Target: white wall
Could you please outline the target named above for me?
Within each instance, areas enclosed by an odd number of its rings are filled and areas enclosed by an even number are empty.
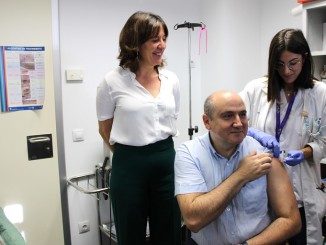
[[[162,1],[142,0],[138,1],[130,0],[115,1],[99,0],[95,3],[91,1],[70,0],[72,1],[59,1],[60,11],[60,39],[61,53],[63,110],[66,170],[68,178],[74,176],[94,171],[95,164],[102,162],[104,157],[102,140],[99,136],[95,108],[96,86],[103,78],[105,73],[117,66],[118,44],[119,33],[127,18],[134,12],[138,10],[151,11],[160,15],[167,23],[169,30],[168,46],[165,54],[169,68],[177,73],[180,79],[183,96],[181,108],[182,114],[179,122],[180,134],[179,141],[188,140],[188,113],[188,101],[186,95],[188,91],[188,29],[173,30],[174,25],[184,23],[184,21],[195,22],[203,21],[199,17],[200,0]],[[68,188],[69,200],[70,224],[72,240],[72,244],[97,244],[98,238],[96,200],[71,188]],[[83,68],[85,76],[83,82],[65,82],[65,70],[76,67]],[[78,234],[78,221],[91,220],[91,232],[83,234]],[[72,131],[76,128],[83,128],[85,133],[85,140],[81,142],[72,142]],[[194,59],[196,63],[196,68],[193,75],[197,80],[197,94],[200,95],[200,84],[198,72],[200,65],[198,54]],[[195,30],[192,34],[194,42],[194,47],[197,51],[199,30]]]
[[[207,0],[210,4],[205,4],[201,14],[209,17],[208,22],[210,30],[209,39],[209,55],[202,58],[203,65],[202,67],[203,97],[215,90],[223,88],[235,90],[241,90],[246,82],[254,78],[264,75],[267,70],[268,47],[271,39],[280,29],[288,27],[294,27],[301,28],[302,24],[301,15],[293,16],[289,12],[298,5],[295,0],[277,0],[273,1],[263,0],[259,0],[241,1],[237,0],[221,1]]]
[[[262,8],[260,27],[261,33],[261,39],[260,46],[262,51],[261,53],[261,60],[264,61],[261,72],[259,75],[263,75],[267,73],[268,51],[270,42],[272,38],[276,33],[282,29],[287,28],[298,28],[302,29],[302,14],[292,15],[291,12],[294,8],[301,6],[295,1],[290,1],[276,0],[274,1],[263,1]]]
[[[96,86],[102,79],[105,73],[118,65],[118,39],[121,28],[129,16],[137,10],[151,11],[160,15],[166,21],[170,31],[166,53],[168,68],[176,72],[180,79],[182,96],[180,117],[178,124],[180,135],[175,141],[176,145],[188,139],[189,115],[189,99],[188,40],[189,34],[188,29],[173,30],[174,25],[186,22],[206,23],[208,33],[208,54],[205,53],[205,37],[201,41],[201,55],[198,54],[199,29],[190,32],[191,41],[191,57],[195,64],[192,70],[192,92],[191,96],[192,110],[192,126],[199,126],[199,135],[205,132],[201,119],[203,108],[203,102],[207,95],[218,89],[228,89],[239,91],[250,80],[265,74],[266,68],[269,41],[278,30],[284,27],[301,27],[301,16],[294,17],[290,15],[290,10],[298,5],[295,0],[252,0],[248,1],[236,0],[180,0],[176,1],[130,0],[113,1],[101,0],[91,1],[81,0],[59,1],[60,7],[60,30],[62,94],[63,104],[63,121],[66,165],[67,176],[69,177],[94,171],[94,165],[103,161],[103,144],[98,132],[95,108]],[[70,220],[72,243],[77,245],[98,244],[97,214],[96,200],[71,188],[68,187]],[[83,82],[65,82],[65,70],[78,67],[84,70],[85,76]],[[72,129],[81,128],[85,131],[85,140],[81,142],[72,142]],[[91,220],[91,232],[83,234],[78,234],[78,221]]]
[[[1,11],[0,18],[0,45],[25,46],[45,46],[45,100],[43,109],[35,111],[30,110],[13,112],[0,113],[0,197],[0,208],[17,203],[23,206],[23,222],[15,225],[19,230],[24,232],[27,245],[55,245],[64,244],[62,220],[62,213],[60,196],[58,162],[57,153],[56,123],[54,103],[54,88],[52,58],[51,0],[32,0],[28,1],[14,0],[10,1],[0,0]],[[27,135],[52,134],[54,153],[53,158],[42,159],[29,161],[27,150]]]

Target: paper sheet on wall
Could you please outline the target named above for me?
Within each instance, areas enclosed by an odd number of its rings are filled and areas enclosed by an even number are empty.
[[[42,109],[45,95],[45,88],[44,53],[45,47],[31,47],[9,46],[0,46],[0,88],[1,110],[3,112],[23,110],[35,110]]]

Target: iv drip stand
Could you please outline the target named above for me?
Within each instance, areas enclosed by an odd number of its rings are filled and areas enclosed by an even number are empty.
[[[192,103],[191,99],[192,95],[191,88],[191,29],[190,31],[191,28],[193,32],[195,27],[201,27],[202,29],[202,24],[204,23],[190,23],[185,21],[184,24],[176,24],[174,27],[175,31],[176,30],[179,28],[188,28],[188,55],[189,61],[188,65],[189,69],[189,123],[188,134],[190,138],[190,140],[192,140],[193,132],[197,133],[198,131],[198,126],[192,127]],[[187,242],[188,238],[191,237],[190,229],[189,231],[186,226],[184,226],[185,230],[185,242]]]
[[[191,88],[191,28],[193,32],[194,30],[194,28],[197,27],[202,27],[203,23],[194,23],[184,22],[184,24],[176,24],[174,27],[175,31],[176,30],[180,28],[188,28],[188,54],[189,62],[188,60],[189,72],[189,123],[188,134],[191,141],[193,134],[193,132],[197,133],[198,131],[198,126],[196,126],[192,127],[192,102],[191,97],[192,93]]]

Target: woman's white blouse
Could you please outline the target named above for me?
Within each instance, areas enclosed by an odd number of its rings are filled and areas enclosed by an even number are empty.
[[[163,69],[159,69],[159,78],[161,82],[160,93],[154,98],[135,78],[135,74],[128,69],[118,67],[105,75],[105,79],[98,85],[96,102],[97,116],[98,120],[102,121],[113,118],[113,123],[110,138],[110,144],[117,143],[134,146],[141,146],[153,143],[165,139],[171,135],[173,136],[177,135],[176,121],[179,113],[180,101],[179,81],[177,77],[173,72]]]

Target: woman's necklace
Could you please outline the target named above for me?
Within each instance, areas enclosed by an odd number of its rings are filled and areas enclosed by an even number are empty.
[[[284,88],[284,92],[287,100],[289,103],[289,101],[294,93],[294,90],[293,89],[289,90],[285,90]]]
[[[289,97],[293,94],[294,90],[284,90],[287,97]]]

